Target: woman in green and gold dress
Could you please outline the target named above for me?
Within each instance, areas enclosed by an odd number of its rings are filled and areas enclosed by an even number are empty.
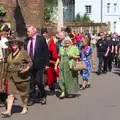
[[[9,117],[11,116],[11,112],[14,99],[16,92],[18,91],[20,95],[21,99],[23,103],[23,109],[21,113],[22,115],[27,113],[27,104],[29,92],[29,83],[30,77],[29,70],[32,65],[32,61],[27,53],[23,48],[22,46],[24,45],[23,41],[19,38],[17,37],[13,37],[11,41],[10,39],[6,44],[8,44],[12,49],[10,54],[7,59],[7,66],[8,66],[6,70],[6,78],[4,78],[8,80],[8,92],[7,107],[7,111],[3,112],[2,111],[2,116],[5,117]]]
[[[79,50],[76,46],[72,46],[72,43],[70,38],[68,37],[66,37],[63,42],[64,42],[64,47],[61,47],[59,51],[59,59],[57,59],[57,61],[55,65],[55,68],[56,70],[59,63],[60,74],[59,75],[59,86],[61,91],[61,95],[58,97],[62,98],[66,97],[75,93],[79,91],[78,75],[78,72],[77,71],[73,71],[72,68],[72,64],[73,60],[78,59],[79,59]]]

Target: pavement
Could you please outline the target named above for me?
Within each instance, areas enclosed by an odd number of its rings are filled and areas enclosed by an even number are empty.
[[[3,119],[10,120],[56,120],[120,120],[120,69],[118,68],[114,68],[112,72],[109,72],[100,76],[97,76],[94,72],[94,70],[92,71],[90,81],[92,85],[91,88],[85,89],[87,90],[81,91],[79,92],[80,96],[76,98],[66,99],[60,100],[55,96],[48,96],[47,103],[46,105],[42,106],[39,104],[35,104],[35,105],[28,108],[28,114],[27,114],[23,116],[19,114],[20,110],[20,106],[19,105],[21,104],[20,100],[17,100],[13,108],[14,113],[11,118],[0,118],[0,120],[5,120]],[[0,112],[4,111],[6,109],[4,108],[0,108]]]

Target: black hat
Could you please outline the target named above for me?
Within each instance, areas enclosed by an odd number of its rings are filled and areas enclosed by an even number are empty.
[[[67,27],[65,30],[65,32],[70,33],[71,33],[71,28]]]
[[[42,28],[41,30],[41,34],[48,33],[48,32],[47,28]]]

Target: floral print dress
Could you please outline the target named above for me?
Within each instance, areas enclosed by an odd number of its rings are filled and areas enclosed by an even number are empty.
[[[88,81],[90,76],[91,64],[91,59],[90,55],[92,54],[92,48],[89,46],[84,46],[86,47],[82,47],[81,50],[81,58],[80,56],[81,61],[83,61],[86,65],[87,69],[86,70],[82,70],[81,72],[82,76],[82,79]]]

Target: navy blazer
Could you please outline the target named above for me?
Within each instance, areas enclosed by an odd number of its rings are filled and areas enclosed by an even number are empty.
[[[38,69],[42,69],[46,67],[44,66],[49,66],[49,56],[48,47],[46,41],[46,39],[42,36],[38,36],[38,34],[36,38],[35,51],[33,59],[33,68]],[[25,41],[25,48],[27,51],[27,46],[30,39],[28,37]]]

